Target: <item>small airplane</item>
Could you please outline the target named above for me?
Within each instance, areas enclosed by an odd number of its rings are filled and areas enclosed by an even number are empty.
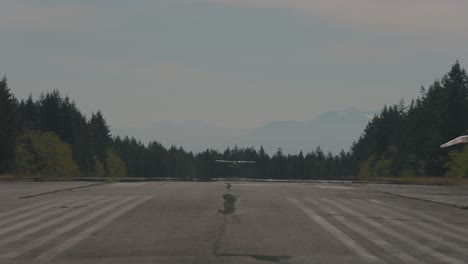
[[[445,148],[451,146],[461,144],[468,144],[468,135],[464,136],[461,136],[454,139],[440,146],[441,148]]]
[[[232,166],[233,167],[239,167],[240,165],[247,164],[253,164],[256,162],[254,161],[242,161],[226,160],[216,160],[217,163],[226,163]]]

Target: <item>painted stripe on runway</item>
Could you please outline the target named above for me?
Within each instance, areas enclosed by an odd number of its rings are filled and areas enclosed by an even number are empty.
[[[61,206],[69,202],[73,202],[79,199],[79,197],[73,196],[72,197],[68,197],[59,199],[60,200],[54,199],[52,203],[46,205],[23,213],[12,217],[7,219],[3,219],[0,223],[0,227],[27,217],[31,216],[36,215],[44,211],[54,207]]]
[[[305,198],[305,200],[317,207],[330,214],[333,214],[336,219],[341,223],[350,229],[358,232],[362,236],[371,242],[375,244],[392,255],[397,257],[407,263],[418,263],[423,264],[424,262],[417,259],[401,250],[377,235],[372,233],[366,229],[350,221],[344,216],[339,216],[339,213],[338,213],[329,207],[326,207],[325,204],[315,201],[309,198]]]
[[[5,254],[1,255],[0,258],[5,258],[9,259],[17,257],[46,243],[51,240],[56,238],[65,233],[68,232],[82,224],[83,224],[105,213],[110,210],[115,208],[129,201],[138,198],[135,196],[133,196],[116,202],[106,206],[90,214],[86,215],[82,218],[77,219],[77,220],[59,228],[48,234],[21,246],[21,247],[10,251]]]
[[[366,217],[366,216],[356,211],[351,209],[350,207],[356,208],[357,210],[361,210],[368,213],[371,212],[368,205],[362,205],[362,207],[359,207],[355,204],[345,200],[341,200],[342,204],[326,199],[333,204],[341,210],[347,213],[362,217],[361,220],[390,235],[408,244],[417,250],[436,258],[445,263],[456,264],[462,264],[466,262],[464,262],[442,253],[435,250],[411,238],[404,234],[399,233],[382,224],[381,224],[374,220]],[[390,221],[396,222],[395,220],[385,220]],[[347,204],[347,207],[343,206]]]
[[[17,233],[12,236],[0,240],[0,247],[16,241],[29,235],[33,234],[51,226],[55,225],[63,221],[81,214],[93,208],[101,205],[121,197],[117,196],[113,196],[105,198],[104,196],[96,196],[95,199],[102,199],[86,207],[71,211],[66,214],[60,216],[49,221],[47,221],[42,224],[34,226],[21,232]],[[80,204],[86,204],[92,201],[80,201],[79,205]]]
[[[368,201],[372,202],[372,203],[381,205],[392,208],[392,209],[397,210],[401,212],[404,212],[406,217],[411,220],[415,220],[415,217],[422,219],[424,219],[431,222],[440,223],[444,223],[444,221],[440,219],[434,217],[430,217],[426,216],[422,213],[415,213],[415,211],[402,208],[379,200],[373,199],[368,199]]]
[[[28,210],[32,208],[37,208],[35,207],[46,205],[50,203],[53,203],[57,200],[53,199],[52,200],[48,200],[36,203],[30,204],[27,205],[22,207],[16,208],[12,210],[1,213],[0,214],[0,219],[2,219],[10,215],[23,211]],[[72,197],[74,196],[69,196]]]
[[[429,224],[421,222],[407,222],[395,221],[389,220],[394,224],[407,230],[413,233],[431,240],[436,241],[440,244],[445,246],[450,249],[457,251],[463,255],[468,256],[468,252],[466,248],[454,243],[445,240],[440,236],[425,232],[424,230],[418,229],[418,225],[419,226],[427,227],[429,229],[438,229],[432,228]],[[383,213],[387,213],[390,212],[394,215],[400,218],[405,216],[395,210],[391,208],[385,208],[379,207],[374,204],[372,204],[376,211]],[[362,201],[357,201],[357,202],[366,206],[369,206],[369,204]],[[444,234],[444,233],[441,229],[439,233]],[[417,219],[412,218],[416,221]]]
[[[144,197],[138,200],[131,203],[131,204],[124,207],[101,220],[77,234],[73,237],[61,243],[57,246],[47,251],[40,255],[35,259],[45,261],[51,260],[59,254],[64,251],[72,247],[84,239],[90,236],[97,231],[102,228],[106,226],[113,221],[127,212],[154,197],[153,195],[149,197]]]
[[[28,218],[22,221],[16,222],[14,224],[0,229],[0,235],[2,235],[13,231],[21,228],[28,225],[54,215],[61,213],[61,211],[59,210],[54,210],[52,211],[47,212],[40,214],[39,213],[36,217]],[[75,203],[70,204],[70,206],[76,206],[84,202],[80,200],[78,201],[73,202]],[[86,195],[84,200],[86,201],[95,199],[95,198],[87,196]]]
[[[387,206],[395,211],[398,211],[396,214],[401,216],[398,212],[401,212],[403,213],[412,220],[419,221],[418,217],[425,220],[436,223],[437,225],[432,224],[424,222],[416,222],[415,224],[422,226],[427,229],[431,230],[434,232],[439,233],[451,238],[466,242],[468,242],[468,231],[438,219],[434,217],[426,217],[422,214],[418,213],[395,206],[376,200],[368,200],[378,204]],[[451,228],[456,230],[449,230],[446,228]]]
[[[463,233],[465,236],[462,240],[466,241],[468,234],[468,230],[465,228],[454,225],[443,220],[426,214],[421,212],[417,213],[411,210],[399,207],[398,206],[383,202],[378,200],[370,199],[369,201],[392,208],[399,211],[404,213],[406,215],[412,215],[415,217],[429,221],[439,223],[437,224],[441,225],[446,228],[450,229],[457,234]]]
[[[288,198],[288,200],[301,210],[310,218],[316,223],[333,235],[337,239],[340,241],[350,249],[358,254],[369,263],[385,263],[384,261],[370,253],[365,249],[356,243],[356,241],[351,238],[343,232],[327,221],[327,220],[320,216],[314,211],[310,208],[304,205],[304,204],[293,198]]]

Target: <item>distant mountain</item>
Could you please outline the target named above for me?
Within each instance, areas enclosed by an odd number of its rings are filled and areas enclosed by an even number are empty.
[[[112,128],[112,132],[116,135],[134,137],[144,143],[148,143],[150,141],[157,141],[168,147],[172,145],[181,146],[186,150],[196,152],[200,152],[209,148],[212,149],[223,149],[227,146],[235,144],[234,140],[248,131],[236,130],[222,127],[199,121],[195,121],[180,123],[165,121],[164,122],[156,123],[148,126],[130,127],[125,128],[121,127]]]
[[[285,153],[297,153],[302,150],[306,153],[316,149],[319,145],[324,152],[330,151],[336,154],[342,149],[346,151],[350,148],[353,142],[359,138],[367,124],[376,112],[348,109],[350,110],[334,111],[326,112],[306,123],[293,121],[279,122],[275,122],[269,123],[261,127],[242,137],[242,142],[247,145],[255,145],[253,146],[263,145],[269,153],[276,151],[280,146]]]
[[[173,145],[180,146],[187,150],[199,152],[209,148],[221,150],[236,145],[243,147],[253,146],[259,148],[262,144],[267,152],[274,153],[280,146],[284,153],[297,153],[302,150],[306,153],[316,149],[320,145],[321,149],[326,152],[338,153],[342,149],[347,151],[354,141],[358,139],[369,121],[377,111],[361,111],[353,109],[326,112],[308,122],[288,121],[279,121],[271,122],[252,130],[238,130],[226,128],[202,122],[191,122],[183,123],[163,122],[147,126],[128,128],[113,128],[114,134],[133,136],[145,143],[151,140],[155,140],[167,146]]]

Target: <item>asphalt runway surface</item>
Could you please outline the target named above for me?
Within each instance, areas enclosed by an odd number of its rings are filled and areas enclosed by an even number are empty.
[[[350,184],[234,182],[229,192],[237,197],[235,213],[226,215],[220,212],[223,208],[223,195],[228,191],[224,182],[154,182],[114,183],[90,186],[86,183],[0,183],[0,263],[144,263],[363,263],[468,263],[468,212],[459,205],[468,202],[468,187],[444,187]]]

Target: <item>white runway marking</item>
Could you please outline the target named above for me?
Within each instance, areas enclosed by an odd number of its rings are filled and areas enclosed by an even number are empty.
[[[328,213],[333,214],[338,221],[350,229],[358,232],[359,234],[389,253],[393,256],[395,256],[399,258],[407,263],[418,263],[423,264],[424,262],[417,259],[394,246],[380,237],[372,233],[366,229],[352,222],[343,216],[339,216],[337,212],[330,208],[325,206],[325,205],[311,199],[306,198],[306,200],[315,206],[323,210]]]
[[[60,210],[53,210],[37,215],[38,216],[28,218],[22,221],[17,222],[14,224],[7,227],[3,228],[0,229],[0,235],[2,235],[13,231],[16,230],[45,218],[55,215],[60,213]],[[84,201],[92,200],[94,198],[90,197],[84,197],[84,199],[82,200],[76,201],[73,203],[69,205],[71,206],[75,206],[80,204]],[[2,242],[1,240],[0,243]]]
[[[462,237],[461,238],[462,240],[467,241],[468,237],[468,229],[457,226],[435,217],[431,216],[428,215],[421,212],[416,213],[415,211],[410,210],[398,207],[394,205],[377,200],[371,199],[369,201],[388,207],[392,208],[401,212],[408,216],[413,216],[417,218],[423,219],[431,222],[435,222],[447,229],[451,229],[451,231],[447,230],[445,231],[455,234],[460,240],[460,232],[466,236]]]
[[[444,240],[442,237],[428,233],[420,229],[416,226],[422,226],[428,229],[433,230],[442,234],[448,233],[443,230],[438,229],[431,225],[427,223],[419,222],[409,222],[393,221],[389,221],[393,224],[402,228],[406,229],[410,232],[414,233],[420,236],[433,241],[437,241],[437,243],[443,245],[460,253],[468,257],[468,252],[466,248],[452,242]],[[402,218],[406,216],[401,214],[396,211],[396,210],[388,208],[383,209],[382,207],[378,207],[374,205],[372,205],[375,209],[377,211],[383,214],[387,213],[391,213],[397,217]],[[363,201],[358,201],[358,203],[363,204]],[[416,220],[418,219],[412,218],[410,220]]]
[[[88,206],[69,212],[61,216],[45,222],[43,224],[39,224],[32,227],[21,232],[17,233],[12,236],[0,240],[0,246],[3,246],[40,231],[51,226],[58,224],[63,221],[79,215],[87,211],[88,210],[120,197],[109,197],[105,198],[105,200],[103,196],[98,196],[94,198],[102,199]],[[95,199],[91,201],[88,200],[84,202],[82,201],[76,204],[85,204],[94,201]]]
[[[15,213],[31,209],[32,208],[37,208],[38,206],[42,206],[50,203],[54,203],[57,201],[55,200],[47,200],[37,203],[29,204],[29,205],[17,208],[6,212],[0,213],[0,219],[3,219],[8,216]],[[68,197],[70,198],[74,197],[72,196]]]
[[[384,261],[370,253],[365,249],[358,245],[355,240],[354,240],[344,233],[338,229],[326,220],[320,216],[310,208],[306,206],[297,200],[292,198],[288,198],[288,200],[300,209],[309,217],[313,220],[319,225],[330,233],[350,249],[358,254],[369,263],[385,263]]]
[[[119,201],[115,202],[100,209],[84,216],[85,217],[80,218],[73,222],[71,222],[66,225],[54,230],[53,232],[49,233],[44,236],[40,237],[25,244],[20,247],[10,251],[0,256],[0,258],[5,258],[9,259],[17,257],[42,245],[49,241],[54,239],[65,233],[70,231],[78,226],[96,218],[110,210],[122,205],[129,201],[137,198],[136,196],[132,196]]]
[[[0,223],[0,227],[7,224],[11,223],[30,216],[36,215],[44,211],[54,207],[60,206],[69,202],[71,202],[75,201],[80,198],[76,197],[68,197],[63,199],[56,201],[58,200],[54,200],[46,205],[41,207],[35,207],[35,209],[34,210],[30,210],[21,214],[13,216],[10,218],[4,219],[6,218],[1,218],[3,219]]]
[[[378,222],[372,219],[368,218],[364,215],[349,208],[353,207],[366,212],[370,212],[369,206],[368,204],[360,205],[363,207],[358,207],[355,204],[348,201],[342,200],[342,204],[332,201],[328,199],[323,199],[328,202],[333,204],[341,210],[345,212],[353,215],[362,217],[361,220],[390,235],[400,240],[409,245],[415,249],[420,251],[426,254],[436,258],[445,263],[463,264],[464,262],[437,251],[407,236],[397,232]],[[391,222],[393,220],[385,220]]]
[[[54,248],[50,249],[37,257],[37,260],[45,261],[53,259],[57,255],[71,247],[75,245],[95,232],[100,229],[106,226],[114,220],[125,213],[141,204],[146,201],[155,197],[153,196],[149,197],[145,197],[131,203],[113,213],[84,230],[73,237],[63,242]]]

